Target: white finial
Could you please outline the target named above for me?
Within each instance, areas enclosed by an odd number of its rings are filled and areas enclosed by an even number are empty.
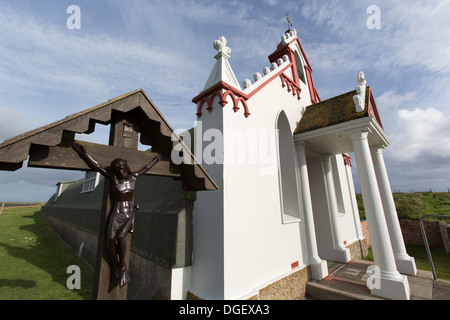
[[[218,52],[218,54],[214,57],[217,59],[221,57],[222,56],[228,59],[230,58],[231,50],[230,48],[226,46],[227,42],[226,38],[223,36],[222,35],[219,39],[214,41],[214,47]]]
[[[363,72],[361,70],[359,73],[358,71],[357,78],[357,82],[361,87],[361,85],[365,85],[366,83],[365,76]]]
[[[364,110],[365,108],[365,104],[366,82],[364,73],[361,70],[357,75],[356,80],[358,84],[356,88],[356,93],[358,94],[353,96],[353,100],[356,108],[356,112],[360,112]]]

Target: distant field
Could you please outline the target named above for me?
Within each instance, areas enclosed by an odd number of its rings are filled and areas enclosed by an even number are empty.
[[[4,203],[4,208],[18,207],[35,206],[41,206],[45,204],[45,202],[3,202],[0,201],[0,210],[1,208],[3,203]]]
[[[393,195],[399,219],[419,220],[421,216],[430,214],[437,215],[450,215],[450,193],[446,192],[415,192],[413,193],[394,193]],[[361,194],[357,194],[357,201],[361,219],[366,219],[365,214],[364,207]],[[431,217],[426,220],[433,220]],[[450,219],[446,220],[450,223]]]

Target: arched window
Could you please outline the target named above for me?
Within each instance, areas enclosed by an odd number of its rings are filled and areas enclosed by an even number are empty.
[[[279,178],[281,206],[283,217],[283,222],[288,222],[299,221],[300,215],[296,175],[295,157],[292,133],[289,122],[284,111],[279,114],[277,122],[278,138]]]
[[[306,84],[304,68],[300,58],[296,52],[295,57],[296,65],[297,69],[297,73],[300,81],[301,81],[305,84]]]

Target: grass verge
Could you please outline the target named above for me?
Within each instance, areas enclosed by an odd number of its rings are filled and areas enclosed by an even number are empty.
[[[444,248],[430,248],[430,250],[432,255],[433,263],[435,267],[436,274],[438,279],[450,281],[450,255],[447,255]],[[425,270],[431,272],[431,269],[427,253],[425,247],[415,246],[407,246],[407,251],[410,256],[414,257],[417,269]],[[373,256],[371,248],[369,248],[369,252],[364,260],[373,261]]]
[[[0,300],[91,300],[93,277],[94,272],[89,266],[70,250],[70,249],[41,217],[39,207],[25,207],[21,208],[5,208],[0,216]],[[68,290],[66,282],[71,275],[67,273],[67,268],[70,264],[80,266],[81,274],[81,289]]]

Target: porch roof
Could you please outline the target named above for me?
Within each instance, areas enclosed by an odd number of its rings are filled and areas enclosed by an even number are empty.
[[[350,133],[358,130],[369,131],[369,141],[370,145],[375,145],[384,147],[389,146],[390,142],[383,129],[381,122],[370,87],[366,87],[366,98],[364,110],[360,112],[356,112],[353,96],[357,94],[355,90],[340,95],[309,106],[306,109],[294,132],[294,137],[295,141],[305,141],[310,149],[320,153],[326,153],[335,154],[352,152],[353,150]]]
[[[354,105],[353,96],[357,94],[355,90],[343,94],[323,101],[309,106],[306,109],[297,127],[294,132],[294,134],[298,134],[311,131],[322,128],[328,127],[337,124],[374,115],[381,126],[381,124],[369,85],[366,89],[366,96],[365,107],[363,111],[357,112]]]

